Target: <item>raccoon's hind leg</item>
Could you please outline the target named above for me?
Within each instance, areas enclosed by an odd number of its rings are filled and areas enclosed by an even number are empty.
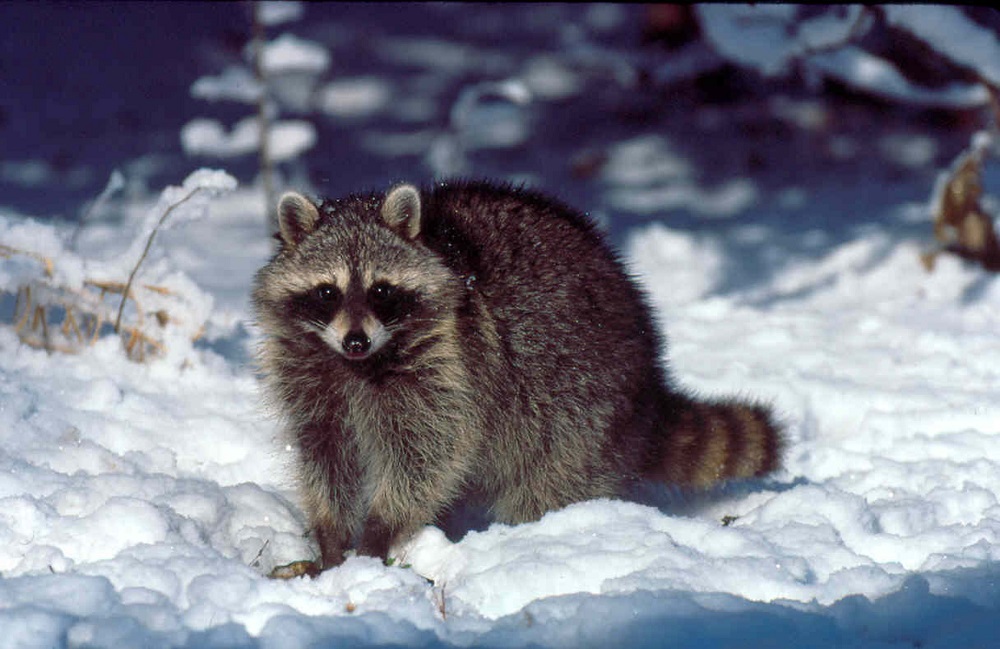
[[[612,498],[621,494],[633,471],[619,448],[614,448],[614,441],[597,435],[579,433],[586,428],[580,421],[567,419],[565,425],[559,426],[546,422],[551,429],[551,434],[547,442],[534,444],[545,435],[529,433],[530,441],[506,458],[503,470],[504,479],[492,488],[490,508],[492,514],[499,523],[516,524],[538,520],[547,512],[565,507],[573,503],[600,498]],[[495,463],[499,461],[494,454],[490,459]]]
[[[492,515],[496,521],[507,524],[519,524],[539,520],[545,513],[565,507],[573,503],[598,498],[612,498],[620,494],[620,480],[600,480],[587,485],[575,480],[566,480],[554,485],[555,479],[527,478],[520,485],[510,487],[496,497],[490,508]]]
[[[645,473],[647,478],[667,483],[695,487],[707,487],[727,479],[759,477],[776,470],[780,464],[783,447],[782,433],[769,410],[761,405],[733,400],[711,401],[698,401],[681,394],[671,393],[663,400],[660,421],[661,430],[652,432],[651,453],[647,460]]]

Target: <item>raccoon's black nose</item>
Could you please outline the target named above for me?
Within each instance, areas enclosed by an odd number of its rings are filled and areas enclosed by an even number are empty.
[[[346,356],[350,358],[362,358],[369,352],[371,345],[371,339],[362,331],[349,332],[344,338],[343,343],[343,348]]]

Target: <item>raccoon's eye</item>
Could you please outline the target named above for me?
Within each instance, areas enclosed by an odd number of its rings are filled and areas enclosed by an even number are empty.
[[[336,286],[325,284],[319,286],[314,289],[314,293],[317,300],[324,303],[331,303],[336,302],[339,298],[340,293]]]
[[[369,293],[372,300],[378,302],[385,302],[393,298],[396,291],[395,287],[385,282],[381,282],[372,286]]]
[[[369,306],[378,319],[384,324],[396,323],[409,316],[417,306],[417,295],[409,290],[382,281],[376,283],[368,289],[367,298]]]

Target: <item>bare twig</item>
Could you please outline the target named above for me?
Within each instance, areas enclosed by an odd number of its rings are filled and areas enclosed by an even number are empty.
[[[442,583],[440,589],[436,591],[437,607],[443,621],[447,619],[446,592],[445,594],[446,587],[446,583]]]
[[[987,88],[990,98],[990,105],[993,117],[993,121],[991,125],[990,129],[994,134],[1000,133],[1000,87],[989,82],[980,75],[980,82]]]
[[[250,565],[254,567],[259,567],[259,562],[264,552],[270,543],[270,539],[265,539],[264,543],[253,559],[251,560]]]
[[[277,226],[272,207],[274,203],[273,160],[271,159],[269,141],[270,121],[268,101],[269,97],[267,73],[264,65],[263,56],[266,39],[266,33],[264,21],[261,15],[263,10],[259,1],[252,3],[253,37],[253,68],[255,77],[260,87],[260,94],[258,98],[259,151],[259,164],[261,180],[264,192],[265,206],[265,212],[267,220],[268,234],[277,230]]]
[[[118,311],[114,327],[115,333],[120,333],[121,329],[121,322],[125,306],[127,299],[131,292],[131,287],[141,265],[145,259],[150,249],[155,236],[160,228],[175,209],[188,201],[196,195],[203,187],[196,187],[185,196],[168,207],[158,221],[149,236],[143,251],[139,259],[133,268],[125,285]]]

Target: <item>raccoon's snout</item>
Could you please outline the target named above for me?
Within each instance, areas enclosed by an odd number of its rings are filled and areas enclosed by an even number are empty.
[[[366,358],[371,349],[372,343],[371,339],[362,331],[352,331],[345,336],[342,343],[343,352],[345,357],[349,359],[361,359]]]
[[[306,324],[309,330],[317,335],[328,347],[347,360],[358,361],[367,359],[380,352],[391,339],[392,333],[374,313],[366,312],[355,304],[352,309],[349,304],[347,308],[339,308],[324,325],[324,318],[322,314]]]

